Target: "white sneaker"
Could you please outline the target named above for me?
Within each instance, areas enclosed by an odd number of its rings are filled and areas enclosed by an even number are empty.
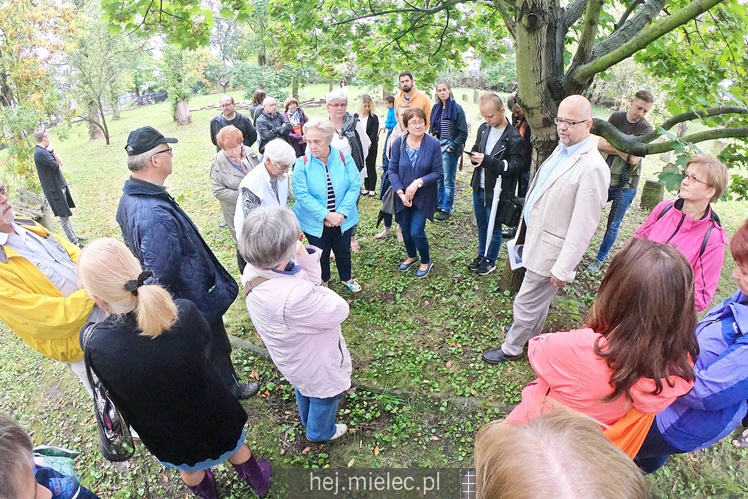
[[[345,434],[347,433],[348,429],[347,425],[343,424],[336,424],[336,429],[335,433],[330,439],[330,441],[335,440],[341,437]]]

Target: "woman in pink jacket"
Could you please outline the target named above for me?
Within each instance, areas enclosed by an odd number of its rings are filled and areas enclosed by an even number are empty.
[[[688,159],[678,199],[674,202],[665,200],[655,207],[644,224],[638,229],[634,236],[674,246],[686,257],[694,270],[695,306],[696,311],[706,310],[713,298],[720,278],[724,257],[724,249],[728,242],[727,236],[710,204],[720,198],[725,191],[728,177],[727,167],[714,158],[705,154],[696,154]]]
[[[522,391],[522,402],[506,419],[524,422],[532,421],[541,410],[546,396],[593,418],[603,426],[611,425],[626,415],[628,408],[632,406],[645,414],[655,414],[663,410],[679,396],[688,392],[693,385],[694,375],[692,365],[699,351],[695,333],[696,315],[693,306],[693,272],[685,259],[675,248],[639,239],[632,239],[613,259],[589,314],[587,328],[560,333],[542,335],[531,340],[528,347],[529,362],[539,377]]]
[[[351,385],[352,360],[340,327],[349,315],[349,308],[346,301],[321,283],[320,249],[312,246],[303,246],[299,240],[301,232],[299,224],[292,211],[284,207],[260,208],[249,213],[240,232],[239,250],[248,263],[242,276],[248,312],[276,367],[294,388],[302,424],[306,427],[307,438],[314,442],[334,440],[347,433],[347,425],[335,423],[339,399]]]

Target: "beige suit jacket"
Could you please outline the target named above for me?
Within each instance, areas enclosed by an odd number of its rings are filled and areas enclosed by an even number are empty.
[[[592,139],[582,146],[554,172],[540,188],[540,196],[532,207],[527,226],[523,228],[524,216],[518,234],[525,230],[523,258],[525,268],[542,276],[553,276],[565,282],[573,281],[575,270],[587,248],[599,222],[600,214],[607,201],[607,192],[610,182],[610,171]],[[527,196],[535,190],[538,177],[537,173],[529,188]],[[559,154],[561,149],[557,148],[541,167],[541,171],[555,155]]]

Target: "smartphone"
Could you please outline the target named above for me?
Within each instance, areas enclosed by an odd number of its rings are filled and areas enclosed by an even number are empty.
[[[463,150],[463,153],[469,156],[473,156],[471,155],[475,154],[475,152],[466,150]]]

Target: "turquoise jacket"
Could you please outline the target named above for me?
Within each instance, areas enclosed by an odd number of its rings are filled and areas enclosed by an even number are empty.
[[[326,208],[327,202],[327,186],[325,165],[308,151],[304,156],[298,158],[295,164],[292,177],[292,183],[293,193],[296,200],[293,210],[299,221],[302,231],[316,237],[321,237],[324,226],[324,219],[330,211]],[[360,194],[361,184],[360,174],[352,157],[330,146],[330,153],[328,159],[328,168],[335,195],[336,205],[335,212],[342,214],[346,217],[341,227],[343,232],[359,223],[358,209],[356,204]]]

